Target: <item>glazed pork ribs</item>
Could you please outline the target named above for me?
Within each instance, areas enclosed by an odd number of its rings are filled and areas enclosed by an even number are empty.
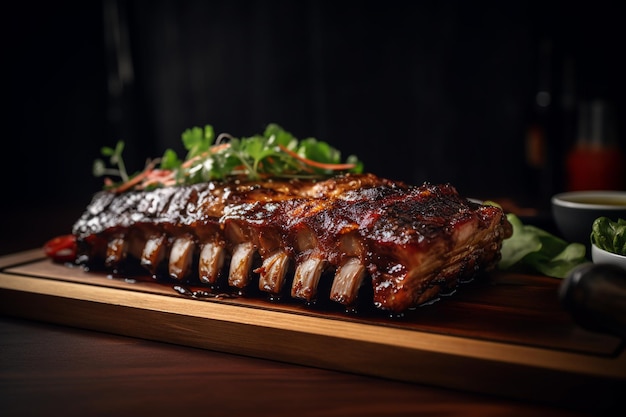
[[[232,287],[239,290],[258,283],[259,289],[273,295],[285,294],[313,303],[320,295],[320,281],[329,280],[330,293],[323,295],[348,307],[354,306],[360,294],[366,293],[373,299],[365,301],[380,309],[398,313],[431,301],[442,291],[454,289],[459,282],[473,278],[479,272],[492,269],[499,259],[502,241],[511,235],[511,227],[500,208],[475,204],[460,196],[452,185],[431,185],[413,186],[380,178],[370,174],[342,176],[322,181],[211,182],[187,186],[160,188],[148,191],[134,191],[118,194],[104,191],[97,194],[73,228],[78,244],[78,264],[97,264],[115,271],[128,262],[139,263],[156,278],[167,276],[171,279]]]

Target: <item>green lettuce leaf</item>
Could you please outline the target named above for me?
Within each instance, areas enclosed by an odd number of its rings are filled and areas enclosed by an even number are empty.
[[[544,230],[532,225],[525,225],[516,215],[509,213],[507,218],[513,227],[513,235],[503,242],[501,253],[502,257],[498,265],[498,269],[537,272],[555,278],[565,278],[570,271],[578,265],[587,262],[585,245],[578,243],[569,243],[558,237]]]

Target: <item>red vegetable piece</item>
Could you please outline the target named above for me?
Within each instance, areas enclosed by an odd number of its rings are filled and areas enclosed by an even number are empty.
[[[77,252],[75,236],[70,234],[69,234],[67,235],[58,236],[46,242],[43,247],[45,255],[49,257],[56,262],[73,262],[76,258],[76,252]]]

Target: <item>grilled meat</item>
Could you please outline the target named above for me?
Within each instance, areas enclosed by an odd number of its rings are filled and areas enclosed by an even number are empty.
[[[157,278],[163,271],[174,280],[192,280],[213,285],[224,282],[233,287],[243,289],[256,283],[260,290],[272,294],[288,293],[293,297],[313,302],[319,295],[320,280],[331,279],[329,298],[348,307],[355,304],[362,286],[370,286],[371,303],[380,309],[398,313],[432,300],[443,290],[453,289],[460,281],[470,279],[478,273],[493,268],[499,259],[502,241],[513,233],[502,211],[496,207],[479,205],[461,197],[451,185],[432,185],[412,186],[366,174],[342,176],[323,181],[211,182],[193,185],[122,193],[99,192],[74,227],[79,250],[78,262],[85,264],[99,263],[113,270],[125,262],[138,262]]]

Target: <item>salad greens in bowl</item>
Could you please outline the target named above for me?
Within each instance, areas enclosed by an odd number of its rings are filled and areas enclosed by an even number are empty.
[[[591,240],[591,255],[594,263],[612,264],[626,268],[626,220],[621,218],[614,221],[607,217],[603,216],[596,219],[593,224],[590,238]]]

